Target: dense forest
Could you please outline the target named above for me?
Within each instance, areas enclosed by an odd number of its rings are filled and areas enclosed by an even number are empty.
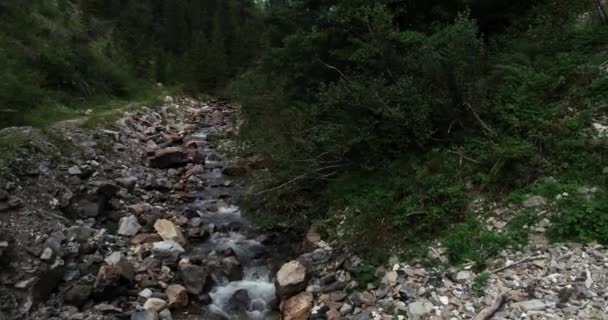
[[[296,226],[322,220],[325,231],[359,251],[374,254],[395,250],[415,254],[416,248],[441,236],[455,261],[486,258],[503,245],[520,241],[519,234],[494,235],[483,228],[470,204],[479,198],[516,200],[531,192],[551,197],[588,185],[607,186],[608,180],[606,137],[597,136],[591,124],[608,124],[608,6],[601,0],[502,1],[498,0],[173,0],[5,0],[0,5],[0,126],[40,124],[40,119],[82,112],[116,98],[129,100],[157,87],[158,82],[190,94],[208,94],[231,98],[241,103],[243,120],[239,137],[245,154],[257,154],[266,170],[252,172],[252,189],[244,201],[260,224],[286,222]],[[555,218],[552,234],[555,239],[608,240],[608,195],[604,188],[592,202],[565,201],[563,214]],[[523,220],[536,218],[525,214]]]

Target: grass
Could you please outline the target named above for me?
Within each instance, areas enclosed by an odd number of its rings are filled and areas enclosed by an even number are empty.
[[[481,296],[483,296],[489,280],[491,274],[488,272],[483,272],[479,274],[478,274],[473,281],[472,288],[476,295]]]

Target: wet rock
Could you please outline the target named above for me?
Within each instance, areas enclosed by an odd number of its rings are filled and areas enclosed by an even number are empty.
[[[294,296],[283,302],[282,309],[283,320],[307,320],[313,305],[313,294],[309,292],[303,292],[299,294]]]
[[[172,240],[165,240],[167,241],[155,242],[154,241],[152,251],[153,255],[159,259],[168,262],[173,262],[177,261],[180,255],[185,252],[184,248],[178,243]]]
[[[71,288],[65,293],[64,298],[65,302],[76,307],[80,307],[86,303],[90,297],[93,291],[93,287],[89,285],[76,285]]]
[[[124,217],[120,219],[119,224],[118,234],[124,236],[133,236],[138,233],[141,229],[142,227],[139,223],[138,219],[135,216],[131,215],[130,216]]]
[[[230,298],[228,304],[228,309],[234,312],[242,312],[248,310],[251,303],[251,299],[247,290],[241,289],[235,292]]]
[[[275,285],[277,290],[277,294],[283,299],[290,297],[305,289],[307,284],[307,269],[302,263],[294,260],[283,265],[278,272]]]
[[[180,274],[183,281],[188,291],[192,294],[198,295],[202,293],[208,280],[209,274],[208,270],[204,267],[196,265],[180,265]]]
[[[155,153],[150,159],[150,166],[154,168],[164,169],[184,166],[190,162],[189,156],[187,152],[181,148],[177,147],[169,147],[164,149],[158,150]]]
[[[188,304],[188,292],[186,288],[181,285],[175,284],[167,287],[165,292],[168,298],[169,302],[169,307],[172,308],[177,307],[175,308],[186,307]]]
[[[186,240],[179,228],[172,222],[168,220],[164,219],[160,219],[155,222],[154,227],[160,236],[165,240],[171,240],[181,244],[185,244]]]
[[[241,265],[237,259],[233,256],[222,259],[220,265],[224,274],[230,281],[240,281],[243,277],[243,270]]]

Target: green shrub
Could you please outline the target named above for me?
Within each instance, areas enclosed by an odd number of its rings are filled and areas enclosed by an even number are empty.
[[[604,190],[600,190],[589,199],[582,195],[575,193],[565,197],[558,201],[558,213],[553,219],[550,234],[553,240],[566,241],[570,240],[579,241],[597,241],[603,244],[608,244],[608,193]]]

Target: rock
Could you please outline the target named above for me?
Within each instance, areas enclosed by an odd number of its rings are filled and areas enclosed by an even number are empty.
[[[139,223],[138,219],[135,216],[131,215],[130,216],[124,217],[120,219],[119,224],[118,234],[124,236],[133,236],[138,233],[141,229],[142,227]]]
[[[425,300],[420,300],[422,301],[417,301],[409,304],[408,306],[408,310],[411,315],[415,317],[421,317],[429,313],[433,310],[433,304]]]
[[[230,256],[222,259],[220,263],[220,267],[222,268],[223,274],[227,277],[229,281],[240,281],[243,277],[243,270],[241,265],[238,260],[234,256]]]
[[[309,292],[302,292],[283,302],[282,309],[283,320],[307,320],[311,309],[313,305],[313,294]]]
[[[363,291],[359,297],[360,300],[363,305],[371,306],[375,305],[376,301],[376,299],[373,295],[373,294],[367,291]]]
[[[172,320],[172,315],[170,310],[169,309],[165,309],[159,313],[159,320]]]
[[[247,173],[250,170],[244,165],[240,165],[238,166],[233,166],[224,168],[222,172],[225,175],[230,177],[237,176],[241,176]]]
[[[247,290],[241,289],[236,291],[230,298],[228,304],[228,309],[234,312],[243,312],[248,310],[251,303],[251,299]]]
[[[290,297],[305,289],[307,284],[306,277],[307,279],[307,271],[305,266],[298,261],[294,260],[283,265],[278,272],[275,284],[277,290],[277,294],[283,299]]]
[[[136,177],[123,177],[115,179],[116,183],[125,188],[128,190],[133,190],[137,184],[138,180]]]
[[[40,257],[41,260],[45,260],[46,261],[51,259],[53,255],[53,250],[50,248],[48,247],[44,249],[41,256]]]
[[[150,166],[154,168],[165,169],[185,166],[191,160],[187,152],[181,148],[177,147],[169,147],[164,149],[158,150],[155,153],[150,159]]]
[[[76,285],[71,288],[65,293],[64,298],[65,302],[76,307],[80,307],[86,303],[90,297],[93,291],[93,287],[89,285]]]
[[[162,299],[158,298],[151,298],[147,299],[143,306],[144,310],[152,310],[158,312],[159,312],[165,309],[168,305],[166,301]]]
[[[147,288],[145,289],[144,289],[138,293],[138,296],[142,297],[147,299],[148,298],[152,297],[153,293],[151,289]]]
[[[542,206],[545,206],[547,203],[546,199],[544,197],[540,196],[532,196],[523,202],[523,206],[526,208],[534,208]]]
[[[335,309],[331,309],[326,313],[327,319],[328,320],[340,320],[341,315],[339,311]]]
[[[94,295],[101,300],[119,295],[124,291],[126,285],[132,282],[134,278],[134,270],[132,265],[126,261],[122,261],[115,265],[104,265],[99,270],[94,285]]]
[[[96,230],[88,227],[80,226],[72,226],[67,232],[67,237],[69,240],[79,242],[79,243],[86,242],[95,235],[96,231]]]
[[[351,304],[345,303],[344,303],[339,310],[342,315],[347,315],[353,312],[353,306]]]
[[[383,283],[384,283],[390,287],[394,286],[397,282],[398,278],[398,273],[395,271],[390,271],[386,273],[383,278]]]
[[[158,312],[157,312],[153,310],[145,310],[141,311],[136,311],[131,314],[130,320],[160,320]]]
[[[75,176],[79,176],[83,174],[81,170],[78,166],[73,166],[69,168],[68,171],[69,174]]]
[[[45,267],[35,279],[31,288],[33,304],[37,304],[48,299],[48,297],[57,287],[63,279],[64,269],[61,265],[59,265],[46,269]]]
[[[164,219],[160,219],[155,222],[154,227],[160,236],[165,240],[171,240],[181,244],[185,244],[186,240],[183,235],[179,228],[172,222],[168,220]]]
[[[118,264],[122,259],[123,261],[123,256],[121,252],[115,251],[117,252],[114,252],[105,258],[104,261],[109,265],[114,265]]]
[[[132,239],[131,237],[130,243],[134,245],[138,245],[147,243],[158,242],[163,240],[158,234],[144,233],[143,233],[135,235]]]
[[[193,294],[198,295],[202,293],[206,285],[209,274],[208,270],[204,267],[196,265],[185,264],[187,265],[180,265],[180,274],[183,281],[189,293]]]
[[[466,271],[459,271],[456,276],[456,280],[459,282],[463,283],[469,281],[471,278],[471,272],[464,270]]]
[[[169,308],[178,307],[186,307],[188,304],[188,292],[186,288],[181,285],[175,284],[167,287],[165,292],[168,298],[169,302]]]
[[[152,254],[156,257],[164,261],[169,262],[173,262],[177,261],[180,255],[185,252],[184,248],[178,243],[172,240],[165,240],[167,241],[155,242],[153,243]]]
[[[527,312],[530,311],[538,311],[543,310],[546,308],[546,304],[540,300],[538,299],[532,299],[534,300],[530,300],[517,303],[516,306],[521,308],[522,310]]]

